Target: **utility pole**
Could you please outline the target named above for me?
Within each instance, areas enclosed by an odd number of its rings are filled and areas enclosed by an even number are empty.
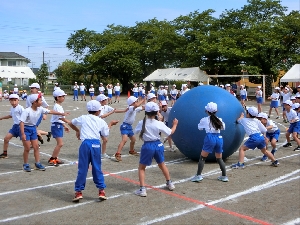
[[[43,52],[43,65],[44,63],[44,50]]]

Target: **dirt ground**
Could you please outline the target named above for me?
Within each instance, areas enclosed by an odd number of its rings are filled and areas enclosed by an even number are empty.
[[[270,118],[276,122],[281,131],[276,157],[280,163],[279,167],[270,167],[270,161],[265,162],[259,161],[262,155],[259,150],[247,151],[246,156],[247,160],[245,169],[231,170],[230,165],[238,160],[237,151],[225,161],[230,182],[225,183],[217,180],[220,175],[218,163],[206,163],[203,173],[204,179],[201,183],[193,183],[188,180],[195,175],[197,168],[197,162],[191,161],[178,151],[174,152],[165,151],[165,160],[176,188],[173,192],[166,190],[164,177],[155,162],[146,170],[146,182],[149,186],[147,192],[148,196],[144,198],[133,195],[134,191],[139,188],[137,168],[139,160],[139,156],[128,156],[129,143],[126,144],[122,152],[123,162],[118,162],[108,159],[102,160],[102,168],[105,174],[107,201],[98,202],[98,191],[93,183],[91,171],[89,171],[86,184],[86,188],[83,192],[84,198],[78,203],[73,203],[72,199],[74,195],[74,184],[77,174],[78,148],[81,142],[76,139],[74,130],[64,136],[64,145],[61,150],[60,157],[66,163],[58,167],[47,166],[47,171],[34,171],[27,173],[22,171],[22,158],[23,148],[20,139],[13,138],[8,150],[9,158],[0,160],[0,223],[11,224],[167,224],[300,224],[300,152],[294,152],[297,143],[293,142],[293,148],[282,148],[285,141],[285,128],[289,125],[273,115]],[[65,110],[70,112],[69,120],[86,113],[86,101],[73,101],[71,96],[67,96],[63,106]],[[107,149],[109,155],[114,154],[121,139],[118,125],[111,129]],[[41,163],[46,165],[56,143],[53,139],[43,144],[40,149]],[[3,139],[12,125],[12,120],[1,120],[0,125],[0,143],[3,144]],[[9,114],[10,105],[8,101],[1,101],[0,106],[0,117],[4,116]],[[126,96],[122,96],[120,103],[116,103],[112,106],[121,109],[126,108]],[[40,129],[50,131],[50,115],[47,120],[42,122]],[[114,114],[105,120],[119,119],[122,123],[124,114]],[[52,109],[53,101],[51,96],[45,96]],[[31,151],[29,162],[33,168],[34,158]],[[142,142],[138,139],[135,149],[139,151]],[[262,107],[264,112],[268,112],[269,102]],[[144,113],[139,113],[134,124],[143,117]],[[247,105],[256,105],[255,101],[248,101]],[[25,101],[20,101],[20,105],[25,105]]]

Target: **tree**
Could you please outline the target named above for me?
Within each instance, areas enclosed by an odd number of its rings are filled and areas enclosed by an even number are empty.
[[[39,83],[41,87],[41,91],[44,92],[45,86],[47,80],[49,75],[48,68],[47,64],[45,63],[43,63],[40,68],[37,75],[36,74],[36,79],[38,83]]]
[[[57,82],[61,84],[73,84],[76,80],[76,82],[80,82],[81,80],[79,79],[81,74],[82,74],[82,70],[80,69],[80,65],[75,62],[75,61],[70,60],[66,60],[61,64],[59,64],[57,69],[54,70],[54,74],[55,73],[57,78]]]

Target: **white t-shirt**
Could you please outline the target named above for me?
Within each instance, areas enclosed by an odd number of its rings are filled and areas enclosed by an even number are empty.
[[[131,125],[133,124],[136,116],[136,113],[142,111],[142,107],[138,107],[134,109],[134,106],[129,106],[128,110],[126,111],[125,116],[123,122]]]
[[[83,142],[86,139],[95,139],[99,140],[100,136],[107,137],[109,134],[109,129],[107,123],[103,120],[97,116],[90,114],[86,115],[83,115],[79,117],[72,120],[72,124],[76,126],[81,126],[80,133],[80,138]]]
[[[52,115],[50,122],[53,123],[65,123],[61,120],[59,119],[61,118],[65,118],[65,116],[57,115]],[[53,110],[61,113],[64,113],[64,111],[63,107],[59,104],[55,103],[54,108],[53,106]]]
[[[247,95],[247,93],[246,89],[241,89],[240,91],[240,95],[248,96]]]
[[[139,90],[139,88],[137,87],[135,87],[131,90],[134,92],[138,92]]]
[[[15,94],[16,93],[18,93],[18,88],[16,86],[14,89]]]
[[[163,89],[159,89],[157,92],[158,95],[164,95],[165,91]]]
[[[142,137],[143,141],[155,141],[160,140],[160,136],[159,133],[161,132],[168,136],[171,134],[171,129],[168,127],[162,122],[155,119],[146,119],[145,124],[145,132],[144,132]],[[139,121],[135,129],[135,134],[137,134],[141,132],[143,124],[143,120]]]
[[[255,95],[257,98],[260,97],[262,97],[262,91],[260,90],[258,90]]]
[[[182,95],[186,93],[186,92],[190,90],[191,89],[186,88],[186,90],[182,90],[180,91],[180,95]]]
[[[74,85],[73,89],[76,90],[78,90],[79,86],[78,85]]]
[[[272,93],[271,98],[272,101],[279,101],[280,99],[280,94],[278,93]]]
[[[60,89],[60,87],[56,86],[54,86],[54,91]]]
[[[24,110],[23,106],[19,105],[18,105],[14,108],[15,107],[11,107],[10,112],[10,114],[12,117],[14,124],[19,124],[20,122],[20,120],[22,113]]]
[[[255,134],[258,133],[266,133],[267,131],[267,129],[265,127],[258,119],[254,118],[243,118],[239,120],[238,119],[238,123],[242,124],[244,128],[246,133],[249,135]]]
[[[85,86],[84,85],[80,85],[79,87],[80,91],[85,91]]]
[[[114,91],[120,91],[120,86],[115,86],[114,89]]]
[[[111,88],[107,88],[107,90],[108,94],[112,94],[112,90],[114,89]]]
[[[35,111],[30,107],[29,107],[25,109],[24,110],[21,115],[20,122],[24,122],[24,125],[29,126],[36,126],[37,123],[42,113],[43,114],[47,114],[51,111],[47,109],[42,107],[38,107],[36,111]]]
[[[167,122],[168,122],[169,115],[172,108],[173,107],[168,107],[166,112],[163,111],[163,110],[160,112],[163,117],[164,117],[164,121]]]
[[[101,105],[100,111],[101,109],[99,117],[101,118],[102,115],[104,115],[114,110],[114,108],[110,106],[106,105],[102,106]],[[103,118],[101,119],[105,120],[105,118]]]
[[[281,94],[282,97],[283,95],[283,103],[288,100],[290,100],[290,98],[292,95],[292,93],[291,92],[283,93],[285,92],[280,92]]]
[[[205,117],[201,119],[199,124],[198,125],[198,129],[201,130],[205,129],[206,133],[220,133],[220,130],[216,130],[212,125],[210,121],[210,116],[206,117]],[[222,123],[223,127],[223,130],[225,130],[225,123],[221,120],[223,119],[219,118]]]
[[[94,88],[90,88],[89,91],[90,93],[94,93]]]
[[[105,87],[103,86],[99,86],[99,92],[104,92],[105,91]]]
[[[177,95],[178,94],[178,90],[176,89],[171,89],[170,92],[171,95]]]
[[[290,109],[290,112],[287,112],[286,110],[286,115],[289,122],[291,123],[291,121],[297,119],[295,120],[299,121],[299,118],[296,111],[292,109]]]
[[[278,128],[276,124],[271,120],[267,120],[266,128],[267,127],[272,125],[273,127],[271,129],[267,129],[267,133],[274,133],[277,129],[278,131]]]

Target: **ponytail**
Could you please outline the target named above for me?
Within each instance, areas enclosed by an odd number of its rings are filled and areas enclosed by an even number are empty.
[[[210,122],[214,128],[214,129],[219,130],[223,129],[223,124],[221,120],[214,114],[217,112],[210,113],[212,112],[208,112],[210,116]]]
[[[143,120],[142,129],[140,133],[139,138],[142,139],[142,137],[145,131],[146,115],[145,113],[145,116]]]

